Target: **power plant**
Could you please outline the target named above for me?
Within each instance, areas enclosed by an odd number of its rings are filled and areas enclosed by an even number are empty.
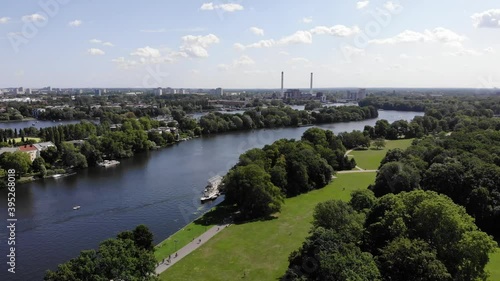
[[[310,76],[310,89],[309,93],[305,92],[303,92],[299,89],[289,89],[285,91],[284,88],[284,72],[281,72],[281,87],[280,98],[285,99],[283,100],[290,99],[313,100],[317,100],[324,103],[327,102],[326,97],[322,92],[319,92],[315,94],[314,95],[313,82],[314,75],[311,71]]]

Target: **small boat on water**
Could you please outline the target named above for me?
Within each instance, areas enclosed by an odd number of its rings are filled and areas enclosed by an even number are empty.
[[[78,206],[75,206],[74,205],[73,210],[77,210],[80,209],[81,206],[77,205]]]
[[[222,182],[222,176],[221,178],[220,174],[209,179],[206,187],[201,198],[201,203],[211,200],[215,200],[220,194],[219,187]]]
[[[104,167],[108,167],[120,164],[120,162],[115,160],[105,160],[102,162],[98,163],[99,166]]]

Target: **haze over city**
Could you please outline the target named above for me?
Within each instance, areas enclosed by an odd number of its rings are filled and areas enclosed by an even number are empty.
[[[491,1],[379,1],[330,1],[324,0],[302,1],[165,1],[52,1],[1,1],[0,6],[0,58],[3,66],[0,70],[0,87],[95,87],[110,87],[280,88],[280,71],[286,72],[285,88],[308,87],[310,72],[315,72],[315,87],[452,87],[485,88],[500,87],[500,76],[496,62],[500,60],[500,9],[496,9]]]

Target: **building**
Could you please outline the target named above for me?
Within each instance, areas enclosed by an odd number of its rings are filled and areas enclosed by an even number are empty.
[[[101,90],[99,89],[95,89],[94,92],[95,95],[100,96],[101,96]]]
[[[366,98],[366,89],[359,89],[358,94],[358,100],[361,100]]]
[[[25,145],[19,147],[19,151],[21,151],[27,153],[30,157],[31,162],[32,162],[36,159],[39,154],[38,150],[37,149],[34,145]]]
[[[216,88],[215,91],[215,95],[219,96],[223,96],[224,92],[222,88]]]
[[[20,150],[19,149],[18,147],[3,147],[1,148],[0,149],[0,155],[2,155],[4,153],[8,152],[12,153]]]
[[[162,89],[163,88],[159,87],[158,88],[154,90],[154,94],[157,96],[161,96],[163,94]]]
[[[290,98],[293,99],[300,99],[301,97],[301,91],[298,89],[288,89],[288,90],[284,92],[284,99]]]
[[[55,147],[55,145],[53,143],[49,141],[50,142],[42,142],[34,144],[32,145],[38,150],[38,154],[42,151],[46,150],[47,149],[50,147]]]
[[[326,103],[327,102],[326,97],[322,92],[318,92],[317,94],[316,92],[316,99],[323,103]]]

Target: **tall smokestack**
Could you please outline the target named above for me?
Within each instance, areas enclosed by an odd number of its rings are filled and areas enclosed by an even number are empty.
[[[311,73],[310,84],[310,94],[313,95],[313,73]]]
[[[281,98],[284,98],[284,73],[282,70],[281,75]]]

